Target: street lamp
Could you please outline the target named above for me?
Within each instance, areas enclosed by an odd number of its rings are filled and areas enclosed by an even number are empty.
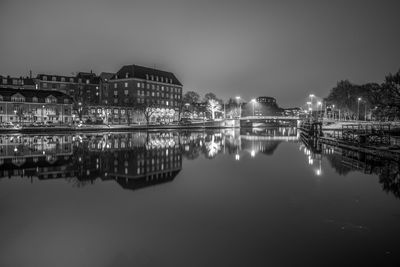
[[[242,114],[241,109],[241,102],[240,101],[241,97],[240,96],[236,96],[236,100],[238,101],[239,107],[239,118],[241,118],[241,112]]]
[[[359,111],[359,107],[360,101],[363,99],[360,97],[358,98],[357,107],[357,120],[360,120]]]
[[[44,123],[44,110],[45,106],[43,104],[42,109],[42,123]]]
[[[322,114],[320,114],[322,110],[322,102],[320,101],[317,102],[318,117],[318,118],[321,117],[323,116],[319,116]],[[321,106],[321,110],[320,108]]]
[[[310,94],[309,96],[311,104],[312,106],[313,98],[316,96],[314,94]]]
[[[253,105],[253,116],[255,116],[254,112],[254,108],[256,101],[257,100],[253,99],[251,101]]]

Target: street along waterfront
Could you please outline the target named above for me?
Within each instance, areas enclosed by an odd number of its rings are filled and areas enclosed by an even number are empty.
[[[0,266],[26,265],[37,266],[118,266],[122,265],[183,266],[271,265],[275,266],[312,265],[371,265],[390,266],[399,261],[400,250],[397,245],[400,235],[400,205],[399,162],[372,158],[361,154],[326,146],[316,153],[301,142],[296,128],[270,128],[204,130],[113,132],[32,135],[24,134],[0,135],[0,175],[1,219]]]

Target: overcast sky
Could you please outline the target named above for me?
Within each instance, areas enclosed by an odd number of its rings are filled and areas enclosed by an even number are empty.
[[[297,106],[303,104],[310,93],[325,97],[339,79],[348,79],[357,83],[372,81],[381,82],[387,73],[397,71],[400,67],[400,1],[279,1],[149,1],[40,1],[0,0],[0,75],[28,75],[30,68],[34,74],[43,73],[66,75],[79,71],[116,72],[123,64],[138,64],[173,71],[184,85],[184,90],[194,90],[203,94],[211,91],[225,99],[239,95],[248,100],[257,96],[274,96],[282,107]]]

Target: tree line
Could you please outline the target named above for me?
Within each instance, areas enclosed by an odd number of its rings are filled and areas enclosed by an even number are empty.
[[[367,118],[386,121],[391,120],[400,120],[400,69],[395,74],[390,73],[385,76],[384,82],[380,84],[376,83],[368,83],[360,85],[351,82],[347,80],[340,80],[335,87],[331,89],[330,94],[325,98],[326,106],[333,107],[340,110],[343,118],[353,119],[360,118]]]

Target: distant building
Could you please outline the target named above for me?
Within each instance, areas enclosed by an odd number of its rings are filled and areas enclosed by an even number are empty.
[[[61,76],[57,75],[41,74],[37,75],[36,81],[38,89],[47,90],[53,90],[62,92],[67,94],[73,98],[74,102],[81,103],[85,106],[90,105],[98,105],[100,102],[100,87],[99,89],[100,78],[93,73],[80,72],[75,76]]]
[[[278,106],[278,105],[275,98],[271,97],[261,96],[263,97],[257,97],[255,102],[252,102],[244,103],[242,107],[242,116],[280,116],[284,114],[284,110]]]
[[[284,115],[287,116],[298,116],[302,113],[302,109],[298,107],[294,107],[296,108],[285,108],[284,111]]]
[[[106,113],[109,122],[126,123],[129,119],[137,123],[145,120],[139,113],[134,112],[134,108],[140,106],[146,106],[149,108],[153,108],[157,111],[151,117],[150,121],[170,121],[178,119],[178,113],[179,105],[182,98],[182,84],[173,73],[156,69],[135,65],[125,65],[115,75],[108,80],[108,84],[103,87],[102,96],[102,104],[108,107]]]
[[[10,122],[23,124],[37,122],[48,122],[60,124],[65,123],[72,123],[72,99],[66,94],[56,91],[29,89],[24,89],[2,88],[0,91],[0,123]]]
[[[31,78],[27,77],[22,77],[16,78],[18,77],[12,77],[8,76],[6,77],[0,76],[0,88],[4,88],[23,89],[36,89],[36,87],[35,80]]]

